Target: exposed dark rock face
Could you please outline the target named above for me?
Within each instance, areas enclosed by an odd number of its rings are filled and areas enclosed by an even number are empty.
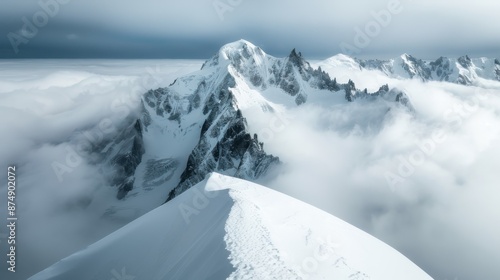
[[[109,185],[113,186],[117,188],[117,199],[123,199],[129,191],[132,190],[135,179],[135,173],[137,166],[142,162],[142,156],[145,152],[143,139],[141,122],[137,119],[133,118],[127,118],[122,124],[118,124],[109,131],[109,133],[105,133],[101,130],[86,132],[87,149],[83,151],[87,157],[87,162],[100,166],[100,171]]]
[[[422,81],[426,81],[431,79],[431,71],[427,66],[423,60],[417,59],[410,55],[406,54],[404,55],[403,56],[402,67],[410,76],[412,78],[416,76],[420,78]]]
[[[429,63],[431,72],[434,72],[439,80],[444,81],[451,81],[450,77],[453,73],[453,67],[452,63],[450,59],[444,57],[440,57],[435,61]]]
[[[472,66],[472,62],[468,55],[460,57],[459,56],[458,60],[457,60],[460,65],[465,68],[468,68]]]
[[[500,61],[499,59],[495,59],[495,70],[496,78],[499,82],[500,80]]]
[[[212,109],[212,111],[204,124],[199,143],[189,157],[188,163],[186,168],[181,176],[181,181],[178,186],[170,192],[167,201],[172,199],[195,184],[203,180],[208,173],[215,171],[222,173],[228,173],[234,176],[249,179],[256,179],[263,175],[272,166],[279,163],[279,159],[264,152],[262,143],[259,143],[256,134],[253,139],[246,129],[246,121],[242,116],[240,111],[236,111],[232,108],[222,105]],[[210,143],[216,142],[215,146]]]
[[[168,194],[167,202],[197,183],[203,180],[208,173],[215,171],[251,180],[256,179],[262,175],[272,166],[279,163],[279,159],[271,155],[266,154],[255,136],[253,139],[247,131],[246,121],[241,112],[237,107],[231,89],[236,85],[234,78],[229,74],[227,74],[209,95],[202,111],[205,119],[201,128],[198,144],[190,154],[186,167],[180,178],[180,183]]]
[[[395,100],[395,101],[399,103],[405,107],[411,112],[415,112],[415,110],[406,92],[396,89],[392,89],[389,93],[389,94],[396,95]]]
[[[132,190],[135,178],[134,174],[137,167],[140,163],[143,155],[145,151],[142,136],[141,125],[138,119],[134,125],[129,137],[132,137],[130,149],[125,149],[122,153],[118,153],[111,161],[115,169],[115,174],[113,177],[113,185],[118,186],[117,198],[120,199],[124,198],[129,191]]]
[[[344,85],[345,95],[345,99],[350,102],[354,101],[356,90],[354,82],[351,80],[350,79],[346,85]]]
[[[151,190],[154,188],[166,183],[171,180],[174,175],[175,170],[179,167],[179,163],[176,159],[172,159],[163,159],[155,160],[151,159],[146,162],[145,172],[144,176],[144,180],[142,186],[146,190]]]

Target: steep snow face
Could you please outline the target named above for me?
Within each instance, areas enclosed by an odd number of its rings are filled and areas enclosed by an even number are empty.
[[[149,279],[153,280],[226,279],[319,279],[422,280],[431,278],[405,257],[387,245],[364,232],[325,212],[285,195],[250,182],[217,174],[212,174],[203,181],[168,203],[149,213],[80,252],[66,258],[30,278],[30,280],[67,279],[81,280],[96,279]]]
[[[360,65],[359,64],[357,60],[349,56],[342,54],[338,54],[334,56],[327,59],[322,62],[324,62],[323,64],[335,67],[350,69],[361,69]]]

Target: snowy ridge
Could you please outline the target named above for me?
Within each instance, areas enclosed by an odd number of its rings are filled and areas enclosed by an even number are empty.
[[[398,280],[403,279],[431,279],[428,275],[399,253],[387,245],[356,228],[316,208],[277,192],[250,182],[213,173],[206,179],[168,203],[147,214],[78,253],[68,257],[30,278],[30,280],[69,279],[79,280],[96,279],[111,279],[117,275],[134,279],[164,280],[169,279],[197,280],[208,279],[340,279]]]

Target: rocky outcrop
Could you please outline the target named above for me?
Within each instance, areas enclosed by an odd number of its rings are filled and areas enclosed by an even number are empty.
[[[86,143],[83,150],[80,150],[80,154],[86,156],[89,163],[98,166],[104,178],[109,184],[117,189],[117,193],[116,197],[120,199],[124,198],[128,192],[132,189],[135,181],[135,173],[137,166],[141,163],[143,154],[145,152],[143,139],[141,122],[136,118],[130,116],[121,123],[114,126],[116,127],[111,126],[105,131],[98,129],[87,131],[83,133],[85,141],[80,143]]]
[[[140,122],[137,119],[129,133],[130,137],[127,145],[122,146],[123,150],[121,151],[111,159],[112,166],[115,166],[115,174],[113,175],[112,184],[118,187],[117,198],[120,199],[124,198],[126,195],[133,187],[135,179],[135,173],[137,166],[141,163],[142,157],[145,151],[142,136],[142,131]]]

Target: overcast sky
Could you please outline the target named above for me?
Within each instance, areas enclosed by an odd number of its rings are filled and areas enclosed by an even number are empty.
[[[359,0],[355,1],[339,0],[335,1],[327,0],[304,1],[292,0],[185,0],[181,1],[163,0],[105,0],[1,0],[0,5],[0,15],[1,21],[0,58],[52,57],[141,58],[207,58],[217,51],[222,44],[242,38],[262,47],[267,53],[277,56],[285,56],[294,46],[310,59],[325,58],[345,51],[340,45],[357,47],[353,54],[360,57],[389,57],[398,55],[406,52],[422,58],[436,58],[442,55],[456,56],[463,55],[500,57],[500,21],[498,17],[500,2],[488,0],[460,2],[448,0]],[[356,43],[356,28],[371,32],[362,44]],[[375,24],[373,13],[387,10],[391,18],[383,17],[384,21]],[[49,3],[45,10],[40,3]],[[29,29],[32,23],[38,30]],[[393,2],[392,12],[388,7]]]

